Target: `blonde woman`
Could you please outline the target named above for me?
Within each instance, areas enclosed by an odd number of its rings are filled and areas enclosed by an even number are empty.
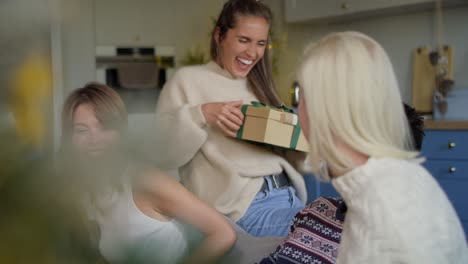
[[[113,89],[101,84],[91,83],[72,92],[66,100],[62,114],[62,158],[69,162],[68,174],[74,174],[73,190],[80,195],[90,221],[96,222],[99,227],[98,242],[100,254],[110,263],[213,263],[220,259],[235,243],[236,235],[230,224],[215,210],[198,199],[175,180],[153,167],[138,163],[128,157],[122,145],[123,138],[127,129],[127,112],[119,95]],[[191,244],[190,226],[198,230],[204,235],[201,240],[196,239],[195,245]]]
[[[455,212],[447,197],[435,180],[420,164],[421,160],[417,159],[418,153],[414,150],[395,75],[390,61],[386,53],[378,43],[369,37],[357,32],[332,33],[308,47],[298,74],[302,94],[299,107],[299,119],[310,144],[310,162],[315,174],[320,178],[331,181],[346,203],[348,207],[338,254],[337,263],[468,263],[468,250],[461,225]]]

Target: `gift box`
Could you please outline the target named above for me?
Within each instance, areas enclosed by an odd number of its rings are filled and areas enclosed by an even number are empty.
[[[252,105],[243,105],[241,109],[244,115],[244,119],[243,124],[237,133],[237,138],[244,140],[262,143],[275,146],[306,152],[308,152],[308,145],[299,125],[297,115],[291,110],[285,107],[278,108],[272,106],[268,106],[258,102],[252,102]]]

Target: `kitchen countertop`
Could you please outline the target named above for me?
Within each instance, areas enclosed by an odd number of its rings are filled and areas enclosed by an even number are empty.
[[[438,120],[428,119],[424,121],[424,128],[426,129],[439,130],[468,130],[468,120],[462,120],[458,121],[454,120]]]

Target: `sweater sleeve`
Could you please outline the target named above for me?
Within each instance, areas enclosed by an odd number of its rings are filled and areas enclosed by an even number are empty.
[[[156,145],[158,156],[153,159],[163,169],[174,169],[182,166],[191,160],[205,142],[207,138],[206,125],[206,121],[201,110],[201,104],[197,103],[191,103],[186,91],[189,81],[184,78],[184,73],[179,71],[164,87],[158,101],[156,110],[154,142]]]

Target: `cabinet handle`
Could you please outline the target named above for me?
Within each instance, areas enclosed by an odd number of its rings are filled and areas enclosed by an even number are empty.
[[[452,173],[456,172],[456,167],[450,167],[448,170],[449,173]]]
[[[341,9],[344,10],[348,10],[350,7],[349,3],[345,2],[344,1],[341,5]]]
[[[449,142],[448,144],[448,148],[451,149],[456,147],[456,143],[454,142]]]

